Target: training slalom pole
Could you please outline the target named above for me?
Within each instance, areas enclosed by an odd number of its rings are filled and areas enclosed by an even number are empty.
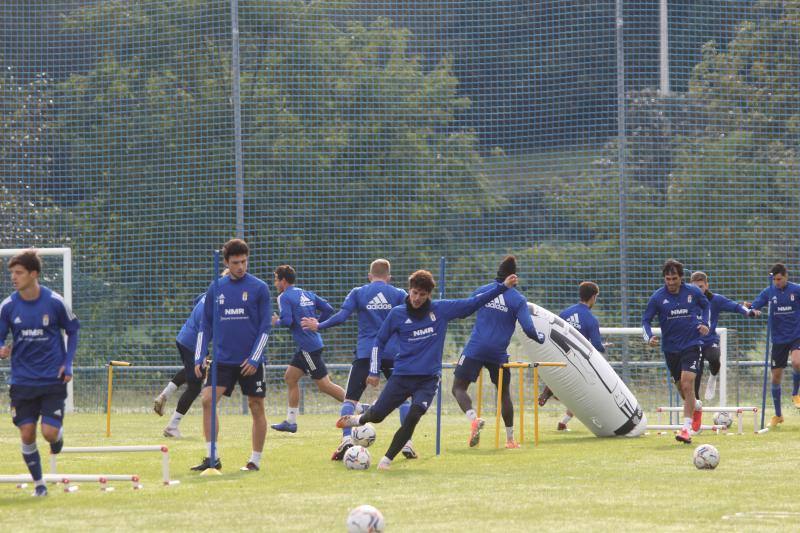
[[[106,417],[106,437],[111,437],[111,412],[113,393],[113,368],[116,366],[131,366],[131,362],[111,360],[107,365],[107,394]]]
[[[764,370],[763,379],[762,398],[761,421],[761,430],[763,430],[765,426],[766,391],[768,378],[770,353],[771,327],[771,316],[772,312],[771,297],[768,301],[767,324],[765,350]],[[773,281],[773,274],[770,272],[769,279],[769,284],[768,288],[772,293]]]
[[[216,351],[212,354],[211,373],[211,403],[210,446],[209,459],[211,467],[203,471],[200,475],[221,475],[220,471],[212,466],[216,464],[217,448],[216,428],[217,422],[217,356]],[[214,276],[212,286],[213,305],[212,324],[212,349],[218,339],[219,317],[219,298],[218,300],[219,289],[220,255],[219,251],[215,249],[213,262],[214,270]]]
[[[436,435],[436,456],[440,455],[441,451],[441,422],[442,400],[442,376],[440,375],[439,385],[437,390]],[[439,298],[444,300],[445,294],[445,274],[446,262],[445,257],[440,257],[440,285]]]

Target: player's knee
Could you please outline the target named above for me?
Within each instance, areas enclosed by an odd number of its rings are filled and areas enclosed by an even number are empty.
[[[196,397],[201,392],[202,388],[202,383],[200,382],[188,382],[187,386],[187,390],[191,393]]]
[[[417,404],[412,404],[406,417],[405,424],[416,424],[426,412],[426,409],[421,406]]]
[[[467,382],[460,379],[456,379],[453,383],[451,391],[454,396],[457,396],[467,390]]]
[[[47,425],[42,425],[41,431],[44,438],[49,442],[54,442],[58,440],[59,429],[55,427]]]

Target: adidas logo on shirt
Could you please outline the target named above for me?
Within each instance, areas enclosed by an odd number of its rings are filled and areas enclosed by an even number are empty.
[[[669,300],[668,299],[664,299],[662,303],[663,304],[669,304]]]
[[[372,298],[366,306],[366,310],[391,310],[392,306],[380,291],[376,296]]]
[[[19,316],[17,316],[14,321],[14,324],[21,324],[22,322]]]
[[[409,318],[407,318],[404,323],[407,324],[412,324],[412,320]]]
[[[574,314],[567,318],[567,322],[575,328],[579,330],[581,329],[581,326],[579,316],[576,312]]]
[[[300,306],[314,306],[314,302],[303,294],[301,292],[299,303]]]
[[[504,296],[501,294],[491,301],[485,305],[485,307],[495,309],[502,312],[508,312],[508,308],[504,299]]]

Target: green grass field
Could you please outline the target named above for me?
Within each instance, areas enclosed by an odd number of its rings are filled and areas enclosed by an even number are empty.
[[[75,473],[140,473],[145,488],[133,492],[126,483],[116,483],[116,492],[102,493],[94,483],[81,483],[79,492],[68,494],[54,487],[46,500],[30,498],[30,491],[0,484],[0,531],[161,531],[206,528],[210,531],[342,531],[349,510],[359,504],[369,503],[383,511],[389,532],[442,531],[570,531],[797,530],[800,514],[795,493],[797,458],[800,454],[800,415],[787,409],[785,427],[764,435],[725,436],[701,434],[694,443],[713,443],[721,453],[721,465],[714,471],[699,471],[692,465],[693,446],[682,445],[670,437],[651,435],[634,439],[596,439],[576,419],[569,434],[555,432],[555,418],[543,418],[540,446],[532,447],[532,417],[528,417],[527,445],[521,450],[494,450],[493,420],[487,426],[479,449],[467,449],[468,424],[463,417],[449,416],[444,420],[443,456],[434,457],[434,416],[423,417],[414,439],[422,458],[412,461],[398,457],[390,472],[354,472],[328,459],[338,440],[332,416],[303,415],[297,435],[269,432],[261,472],[253,473],[237,471],[249,456],[249,417],[233,415],[222,417],[221,452],[224,476],[203,478],[187,469],[205,455],[199,416],[191,415],[183,423],[184,440],[170,441],[159,436],[166,419],[145,415],[114,415],[112,438],[104,438],[104,415],[79,414],[66,418],[66,446],[168,443],[170,447],[172,475],[182,483],[168,488],[160,486],[160,459],[157,454],[73,455],[61,457],[60,471]],[[0,433],[0,474],[12,474],[24,471],[16,429],[7,418]],[[373,466],[382,455],[398,422],[395,414],[378,427],[378,441],[372,446]]]

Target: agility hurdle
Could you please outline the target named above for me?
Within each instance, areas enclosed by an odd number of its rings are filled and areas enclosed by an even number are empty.
[[[64,477],[66,475],[57,473],[57,457],[62,454],[107,453],[131,453],[154,452],[160,452],[162,457],[162,481],[163,485],[168,486],[177,485],[181,481],[170,479],[169,462],[169,456],[168,447],[161,445],[136,445],[132,446],[107,446],[85,447],[64,447],[59,454],[51,454],[50,459],[51,475]],[[109,480],[113,479],[113,475],[102,475]],[[76,479],[72,475],[69,479]]]
[[[753,412],[754,432],[758,434],[758,422],[757,418],[758,408],[750,406],[718,406],[716,407],[703,407],[701,411],[716,413],[721,412],[736,413],[737,421],[737,434],[743,435],[743,414],[746,412]],[[684,407],[669,407],[665,406],[656,408],[657,418],[658,425],[661,423],[662,413],[682,412]]]
[[[78,486],[70,484],[73,482],[99,482],[101,491],[108,492],[115,490],[107,485],[109,481],[127,481],[133,484],[132,488],[135,490],[141,489],[140,479],[138,475],[122,474],[44,474],[43,481],[51,483],[60,483],[64,485],[64,492],[74,492],[78,490]],[[0,476],[0,483],[16,483],[18,488],[26,488],[28,483],[32,483],[33,479],[29,474]]]
[[[655,424],[646,426],[646,430],[653,430],[659,432],[656,434],[661,435],[680,430],[683,426],[679,424]],[[699,430],[709,430],[718,433],[727,429],[728,428],[724,425],[711,424],[713,425],[701,425]]]

